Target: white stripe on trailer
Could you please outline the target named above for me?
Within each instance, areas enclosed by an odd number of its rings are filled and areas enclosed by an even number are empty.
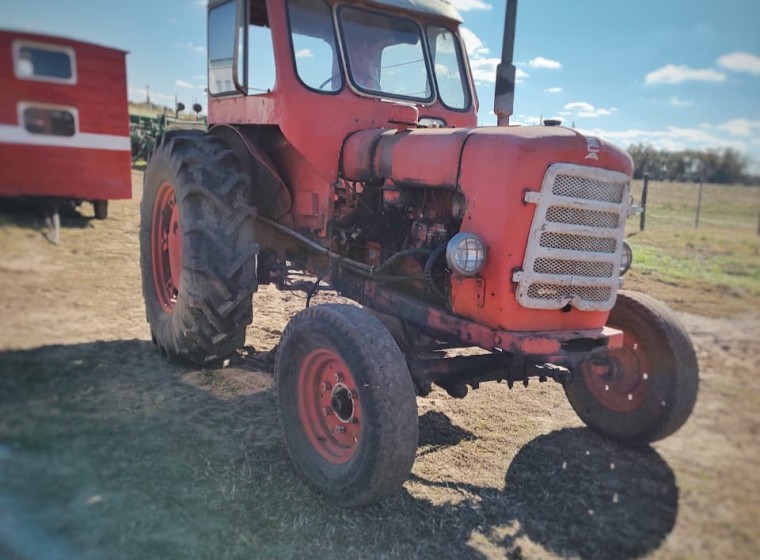
[[[131,151],[131,142],[129,136],[123,136],[78,132],[72,136],[58,136],[47,134],[41,134],[31,133],[22,127],[18,126],[0,124],[0,144],[32,145],[36,146],[93,149],[113,151]]]

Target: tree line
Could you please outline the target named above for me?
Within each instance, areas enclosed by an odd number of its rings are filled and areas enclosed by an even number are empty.
[[[634,162],[634,179],[642,179],[644,174],[648,174],[651,180],[668,181],[681,181],[685,182],[702,180],[707,183],[760,185],[760,176],[749,174],[749,159],[737,150],[732,148],[714,149],[704,151],[688,150],[674,152],[656,149],[649,144],[633,144],[627,149]]]

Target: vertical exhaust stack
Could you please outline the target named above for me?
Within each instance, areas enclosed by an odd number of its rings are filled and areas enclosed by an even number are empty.
[[[494,111],[497,117],[497,126],[509,126],[509,117],[513,114],[516,70],[513,61],[516,22],[517,0],[507,0],[506,7],[501,61],[497,67],[495,90]]]

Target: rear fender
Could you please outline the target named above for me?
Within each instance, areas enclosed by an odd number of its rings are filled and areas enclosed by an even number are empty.
[[[275,220],[279,220],[291,212],[293,205],[291,193],[272,160],[262,147],[256,135],[246,128],[227,125],[217,125],[209,130],[209,134],[214,135],[226,141],[230,147],[245,164],[251,179],[251,203],[256,206],[260,215]]]

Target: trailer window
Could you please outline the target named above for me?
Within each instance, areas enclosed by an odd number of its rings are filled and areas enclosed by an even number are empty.
[[[75,68],[74,51],[69,47],[53,45],[44,45],[19,42],[15,42],[14,47],[14,70],[17,78],[22,79],[69,83],[75,83]]]
[[[427,29],[428,43],[431,50],[431,57],[433,61],[434,73],[440,100],[443,104],[452,109],[459,110],[467,109],[470,104],[470,96],[459,43],[453,33],[446,28],[430,25]]]
[[[289,0],[288,11],[292,46],[296,69],[299,77],[306,86],[320,91],[333,92],[342,89],[342,78],[338,61],[334,28],[330,8],[323,0]]]
[[[353,84],[360,90],[385,96],[421,101],[431,101],[433,96],[421,31],[418,25],[411,19],[343,6],[339,12],[339,19],[349,74]]]
[[[27,107],[23,109],[23,121],[24,127],[29,133],[37,134],[70,137],[75,135],[76,131],[76,119],[73,112],[66,109],[34,107]]]

